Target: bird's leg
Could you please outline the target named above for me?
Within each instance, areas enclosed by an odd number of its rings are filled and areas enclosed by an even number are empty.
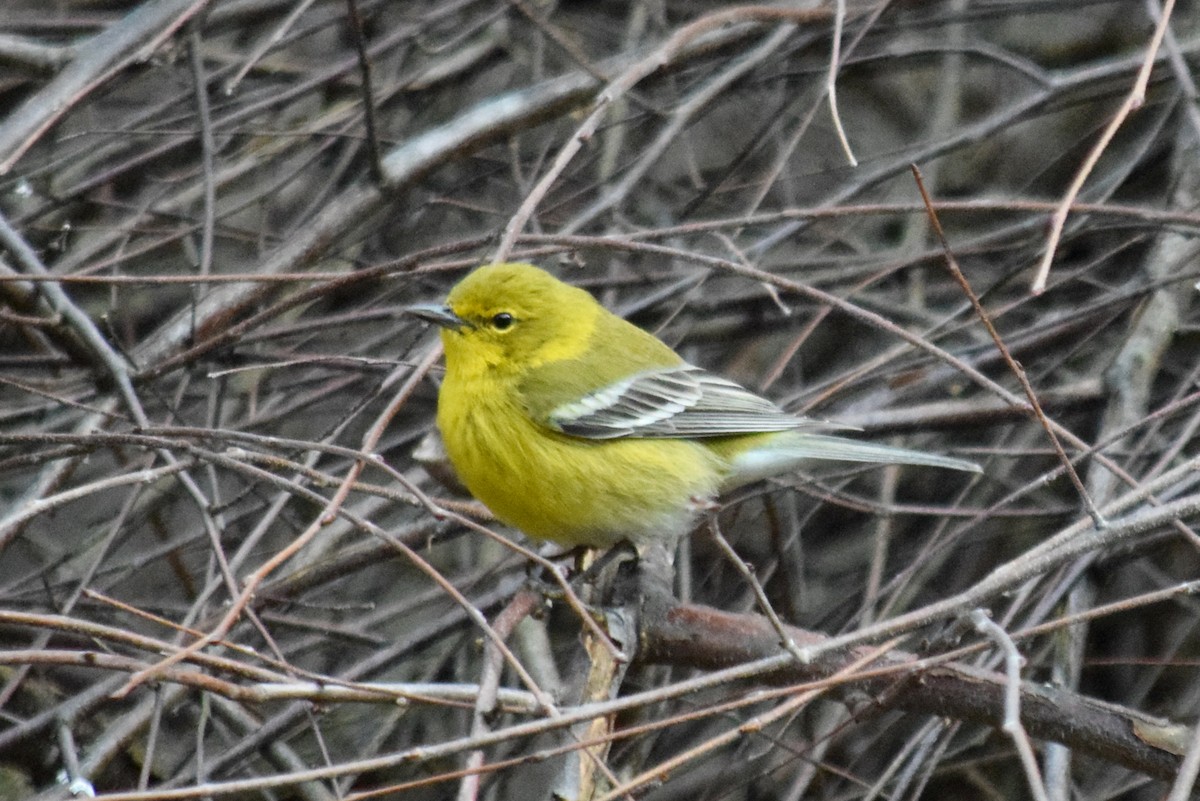
[[[564,579],[574,582],[575,578],[565,566],[560,569],[561,576],[551,575],[551,568],[546,567],[544,563],[529,559],[525,567],[526,577],[525,582],[528,587],[544,597],[551,599],[562,599],[563,590],[560,582]],[[580,546],[563,551],[560,546],[548,547],[548,543],[537,549],[545,561],[557,563],[570,559],[577,569],[580,562],[589,549],[585,546]]]
[[[605,597],[608,585],[613,581],[612,571],[615,566],[618,570],[621,563],[637,557],[637,552],[628,541],[623,541],[603,552],[598,552],[593,549],[589,549],[591,556],[590,564],[586,564],[582,561],[577,561],[576,566],[579,571],[577,578],[581,584],[596,587],[597,597]]]

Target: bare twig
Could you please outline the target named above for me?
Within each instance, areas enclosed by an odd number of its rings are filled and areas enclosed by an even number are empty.
[[[1166,0],[1151,40],[1147,47],[1143,62],[1131,89],[1079,169],[1051,218],[1050,229],[1042,257],[1037,267],[1031,289],[1036,294],[1045,290],[1051,264],[1055,256],[1069,210],[1104,151],[1128,116],[1143,105],[1146,88],[1175,4],[1174,0]]]
[[[942,247],[947,267],[971,303],[977,315],[985,327],[1009,368],[1019,381],[1033,413],[1046,432],[1063,466],[1080,496],[1081,500],[1098,527],[1104,527],[1106,522],[1096,507],[1055,432],[1055,428],[1046,416],[1024,369],[1012,356],[976,294],[972,289],[955,258],[936,214],[933,210],[932,201],[926,189],[918,167],[914,164],[912,170],[916,183],[929,212],[930,221]]]

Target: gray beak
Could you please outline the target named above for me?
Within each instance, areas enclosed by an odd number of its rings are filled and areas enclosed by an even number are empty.
[[[459,317],[447,305],[431,304],[417,304],[406,308],[407,312],[419,318],[443,328],[456,331],[468,326],[468,323]]]

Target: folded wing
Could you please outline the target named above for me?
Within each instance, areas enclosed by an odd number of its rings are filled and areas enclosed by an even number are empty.
[[[558,431],[578,437],[597,439],[629,437],[712,437],[736,434],[782,431],[805,427],[837,427],[788,414],[773,403],[728,380],[686,363],[644,371],[607,385],[552,410],[547,422]]]

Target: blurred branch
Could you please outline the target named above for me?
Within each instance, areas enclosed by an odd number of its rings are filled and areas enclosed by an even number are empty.
[[[74,47],[70,63],[43,88],[30,97],[0,125],[0,175],[7,173],[30,147],[83,97],[116,75],[129,64],[145,60],[184,23],[207,5],[208,0],[155,0],[139,6],[120,22],[111,25],[88,41]]]
[[[49,45],[23,37],[0,33],[0,60],[31,66],[39,70],[50,72],[58,69],[71,61],[75,56],[75,47],[69,46]]]

